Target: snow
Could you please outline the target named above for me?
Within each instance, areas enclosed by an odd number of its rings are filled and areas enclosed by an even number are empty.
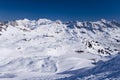
[[[72,72],[76,71],[78,74],[78,72],[83,73],[78,70],[84,70],[90,69],[97,66],[100,61],[108,61],[112,59],[120,50],[120,28],[119,23],[105,20],[102,19],[102,20],[94,22],[81,22],[77,21],[73,22],[63,22],[59,20],[54,21],[46,19],[32,20],[24,19],[22,20],[18,20],[6,23],[1,26],[0,37],[0,56],[0,79],[3,80],[47,80],[64,79],[68,79],[64,77],[69,77],[73,76]],[[89,76],[85,76],[84,79],[86,80],[90,77],[92,79],[96,80],[104,74],[109,74],[108,72],[102,73],[94,75],[90,74]],[[99,77],[94,77],[97,75]],[[66,73],[67,74],[62,74],[62,73]],[[77,74],[78,78],[80,77]]]
[[[77,80],[112,80],[110,79],[115,80],[119,80],[120,78],[120,69],[119,64],[120,66],[119,58],[120,60],[120,55],[118,52],[118,54],[114,56],[114,57],[107,61],[99,63],[96,67],[88,69],[82,72],[79,70],[79,73],[77,75],[73,76],[72,77],[67,79],[67,77],[65,80],[74,80],[72,79]],[[63,80],[65,79],[61,79]]]

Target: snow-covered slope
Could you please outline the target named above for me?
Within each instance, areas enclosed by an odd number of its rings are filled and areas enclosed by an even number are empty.
[[[113,56],[117,54],[120,50],[120,24],[116,21],[108,21],[103,19],[99,21],[93,22],[89,21],[91,22],[85,21],[86,22],[73,21],[63,22],[59,20],[53,21],[47,19],[31,20],[26,19],[22,20],[18,20],[5,23],[0,22],[0,56],[0,77],[5,78],[10,78],[10,80],[15,79],[17,80],[28,79],[28,80],[33,79],[33,80],[48,79],[45,77],[40,77],[41,75],[46,76],[42,74],[48,74],[49,78],[49,80],[56,79],[62,77],[69,76],[71,76],[66,74],[62,75],[56,73],[60,73],[68,71],[76,70],[84,68],[88,68],[96,66],[98,61],[102,60],[105,61],[110,60],[112,55]],[[34,79],[31,77],[36,77],[36,76],[39,78]],[[34,76],[33,75],[33,73],[37,73]],[[16,74],[18,75],[13,75]],[[12,79],[11,78],[12,75]]]
[[[77,74],[73,76],[67,78],[59,79],[62,80],[120,80],[120,66],[119,68],[120,62],[120,53],[119,53],[116,55],[110,60],[104,62],[100,61],[97,66],[91,69],[87,69],[83,71],[81,70],[83,69],[79,70],[78,70]],[[70,71],[73,73],[74,72],[75,74],[76,71]]]

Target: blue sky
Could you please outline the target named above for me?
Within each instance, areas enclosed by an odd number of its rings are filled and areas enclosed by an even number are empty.
[[[0,0],[0,20],[4,20],[5,21],[10,20],[21,19],[25,18],[32,19],[46,18],[54,20],[59,19],[64,21],[69,20],[93,20],[91,21],[102,19],[100,18],[104,18],[110,20],[115,19],[120,20],[120,0]]]

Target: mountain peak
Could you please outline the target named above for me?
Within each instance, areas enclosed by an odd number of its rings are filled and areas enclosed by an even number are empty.
[[[100,21],[104,23],[108,22],[107,21],[106,19],[101,19]]]

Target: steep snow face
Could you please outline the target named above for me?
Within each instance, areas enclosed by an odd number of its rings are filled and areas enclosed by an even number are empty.
[[[6,23],[0,23],[0,56],[0,69],[1,73],[8,72],[29,72],[50,73],[57,73],[79,69],[85,68],[88,67],[92,67],[96,65],[96,64],[99,60],[103,60],[105,61],[109,59],[109,56],[117,54],[120,50],[120,23],[119,23],[115,21],[110,21],[104,20],[93,22],[81,22],[77,21],[71,22],[63,22],[58,20],[56,21],[52,21],[47,19],[31,20],[25,19],[23,20],[18,20]]]

